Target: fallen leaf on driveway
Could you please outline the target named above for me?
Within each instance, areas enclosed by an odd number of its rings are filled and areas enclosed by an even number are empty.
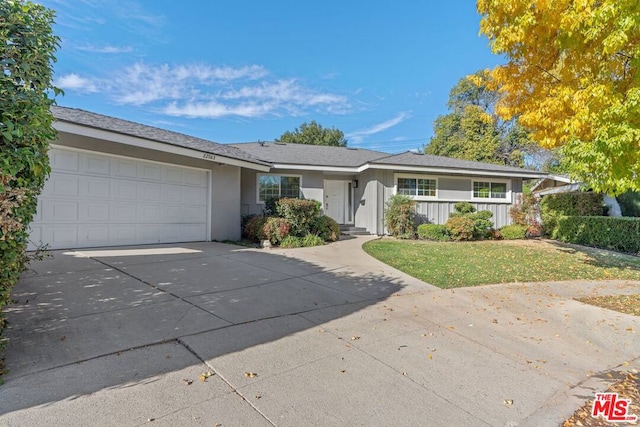
[[[503,404],[508,405],[508,406],[513,405],[513,400],[511,399],[507,399],[503,401]]]
[[[206,371],[200,375],[200,379],[203,383],[204,382],[210,377],[214,375],[214,373],[210,371]]]
[[[351,340],[359,340],[360,338],[360,336],[352,336]]]
[[[427,358],[430,360],[432,360],[432,355],[431,354],[427,354]]]
[[[193,382],[193,380],[189,379],[183,379],[183,382],[187,385],[191,385]]]
[[[245,377],[252,378],[257,377],[258,375],[257,373],[249,372],[245,372]]]

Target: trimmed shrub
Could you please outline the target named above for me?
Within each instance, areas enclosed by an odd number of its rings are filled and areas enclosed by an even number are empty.
[[[604,210],[603,195],[599,193],[587,192],[572,192],[568,193],[561,193],[548,195],[542,198],[541,203],[541,212],[542,224],[544,233],[555,239],[557,219],[561,216],[603,216]]]
[[[283,239],[289,235],[290,230],[291,226],[287,219],[283,218],[275,217],[268,217],[264,223],[263,228],[262,226],[261,234],[264,238],[269,240],[273,244],[279,244]]]
[[[474,229],[475,227],[474,236],[477,239],[481,239],[489,237],[494,224],[490,219],[493,217],[493,213],[488,210],[483,210],[470,215],[470,217],[474,222]]]
[[[483,239],[489,237],[494,223],[489,219],[493,217],[493,213],[489,210],[477,211],[475,207],[469,202],[457,202],[454,206],[455,211],[450,214],[449,218],[468,218],[474,223],[473,237],[470,239],[462,239],[465,240],[470,240]]]
[[[640,217],[640,192],[628,192],[621,195],[616,198],[620,206],[622,212],[622,216],[627,217]]]
[[[571,243],[581,244],[606,249],[634,254],[640,254],[640,219],[636,218],[593,216],[564,216],[557,219],[556,238],[561,241]]]
[[[474,222],[471,218],[464,216],[455,216],[449,218],[445,225],[446,229],[453,240],[460,241],[465,241],[474,240],[475,231],[475,227]]]
[[[455,203],[454,207],[455,211],[455,215],[463,215],[473,213],[477,210],[472,203],[465,201],[461,201],[463,202],[459,202]]]
[[[282,198],[276,202],[276,210],[279,215],[289,221],[291,227],[290,234],[300,237],[305,236],[310,230],[311,224],[320,212],[321,206],[320,202],[313,200],[307,200],[291,198]]]
[[[324,240],[318,236],[314,234],[310,234],[305,235],[301,240],[301,244],[303,247],[307,247],[320,246],[325,244]]]
[[[503,227],[499,229],[501,235],[503,239],[510,240],[525,239],[527,232],[529,227],[527,225],[514,224],[508,225]]]
[[[300,238],[295,236],[289,235],[288,235],[281,241],[280,246],[282,248],[297,248],[302,247],[302,243]]]
[[[248,239],[255,242],[259,242],[265,239],[263,232],[263,228],[267,219],[262,216],[255,216],[248,218],[243,229],[243,236]]]
[[[400,194],[396,194],[390,198],[386,204],[385,213],[385,224],[390,235],[398,238],[407,239],[414,239],[416,231],[415,210],[416,203],[411,197]]]
[[[420,224],[417,229],[417,233],[420,239],[438,241],[445,241],[449,240],[449,235],[446,226],[441,224]]]
[[[310,233],[317,235],[325,241],[329,242],[333,242],[338,240],[340,236],[340,226],[335,220],[330,217],[325,215],[315,217],[310,226]]]

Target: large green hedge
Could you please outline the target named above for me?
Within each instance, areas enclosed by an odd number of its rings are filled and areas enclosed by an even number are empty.
[[[53,34],[52,27],[55,12],[38,4],[22,0],[1,0],[0,5],[0,351],[6,343],[1,337],[6,321],[1,311],[9,301],[10,294],[29,258],[26,254],[28,239],[27,228],[35,213],[37,205],[37,196],[40,192],[50,170],[47,153],[50,141],[55,138],[55,131],[52,127],[53,117],[50,110],[53,100],[50,96],[59,94],[59,90],[52,85],[54,54],[59,44],[59,38]],[[6,371],[0,354],[0,376]]]
[[[604,212],[604,208],[603,195],[600,193],[586,192],[570,192],[547,195],[543,197],[540,204],[542,223],[545,233],[555,239],[557,220],[560,216],[602,216]]]
[[[640,217],[640,192],[628,192],[617,197],[617,200],[620,206],[621,210],[622,216],[629,217]]]
[[[634,254],[640,254],[640,218],[615,217],[597,216],[562,216],[557,218],[556,234],[555,239],[565,242],[580,244],[606,249]]]

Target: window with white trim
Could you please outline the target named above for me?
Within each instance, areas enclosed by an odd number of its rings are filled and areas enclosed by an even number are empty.
[[[506,200],[508,191],[506,182],[478,181],[473,181],[473,198],[482,199],[501,199]]]
[[[300,189],[301,177],[299,176],[281,175],[258,175],[257,182],[257,199],[260,204],[271,198],[282,198],[286,197],[291,198],[296,198],[300,197]]]
[[[433,178],[427,178],[415,176],[398,176],[396,179],[396,186],[397,194],[401,194],[416,197],[435,198],[437,195],[437,179]]]

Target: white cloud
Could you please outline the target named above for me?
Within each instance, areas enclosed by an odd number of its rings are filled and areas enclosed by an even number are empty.
[[[349,111],[352,107],[348,98],[342,95],[312,88],[293,78],[283,79],[273,78],[267,69],[259,65],[248,65],[239,67],[217,66],[206,64],[156,65],[138,62],[111,73],[109,78],[87,78],[74,75],[77,80],[83,80],[85,85],[69,86],[70,89],[87,87],[91,84],[119,104],[138,105],[152,105],[167,115],[208,118],[218,118],[227,116],[254,117],[291,115],[295,116],[305,114],[309,112],[343,114]]]
[[[394,117],[388,120],[381,123],[375,124],[367,128],[362,129],[346,134],[346,138],[356,143],[361,142],[364,137],[379,133],[384,131],[399,124],[412,116],[410,112],[400,112]]]
[[[133,48],[130,46],[113,46],[107,45],[103,46],[86,45],[75,48],[82,51],[86,51],[96,53],[104,53],[113,54],[133,52]]]
[[[236,105],[228,105],[220,103],[216,101],[208,102],[188,102],[182,105],[173,102],[163,109],[163,113],[172,116],[180,116],[192,118],[220,118],[228,116],[235,116],[249,118],[253,118],[263,116],[273,111],[274,106],[267,103],[243,103]]]
[[[74,73],[69,73],[71,74],[64,75],[59,78],[55,80],[54,85],[65,90],[71,91],[75,91],[87,93],[93,93],[98,91],[98,88],[92,80],[82,77]]]

